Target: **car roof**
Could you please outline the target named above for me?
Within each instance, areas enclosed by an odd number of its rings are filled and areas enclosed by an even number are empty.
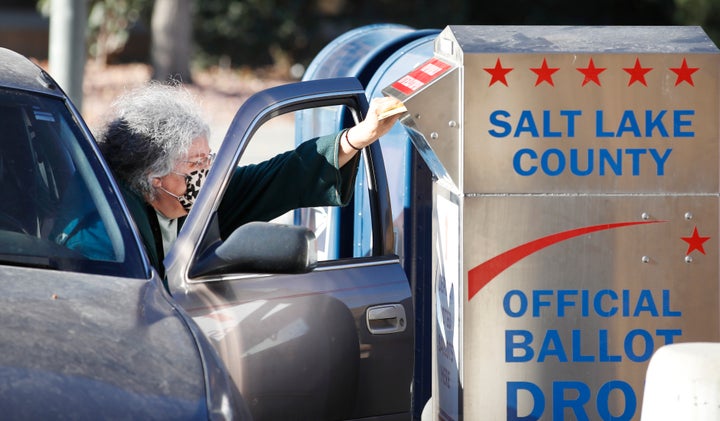
[[[8,49],[0,47],[0,86],[31,91],[48,94],[56,96],[64,96],[62,92],[54,81],[44,70],[24,56],[18,53]]]

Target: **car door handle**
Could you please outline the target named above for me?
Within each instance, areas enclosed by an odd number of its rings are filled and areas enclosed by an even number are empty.
[[[403,304],[385,304],[368,308],[366,313],[367,327],[371,334],[386,334],[397,333],[405,331],[407,323],[405,310]]]

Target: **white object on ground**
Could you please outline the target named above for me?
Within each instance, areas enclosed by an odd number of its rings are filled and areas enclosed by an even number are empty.
[[[697,343],[677,343],[660,347],[651,358],[647,371],[645,383],[641,416],[641,421],[666,421],[688,420],[699,421],[720,420],[720,343],[695,342]]]

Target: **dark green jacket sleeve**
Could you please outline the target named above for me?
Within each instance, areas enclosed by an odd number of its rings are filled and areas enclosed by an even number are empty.
[[[351,200],[360,153],[340,169],[338,163],[340,133],[308,140],[295,149],[282,154],[262,163],[238,168],[232,178],[218,211],[222,238],[226,238],[236,227],[251,221],[268,221],[296,208],[320,206],[344,206]]]

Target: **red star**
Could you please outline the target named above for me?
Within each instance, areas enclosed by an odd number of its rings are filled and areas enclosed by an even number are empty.
[[[692,86],[694,86],[693,80],[691,75],[700,69],[698,68],[692,68],[688,67],[687,63],[685,58],[683,58],[682,64],[680,68],[671,68],[669,69],[677,75],[675,86],[677,86],[684,81],[688,83]]]
[[[584,74],[585,77],[581,86],[585,86],[589,81],[595,82],[598,86],[602,86],[599,80],[599,74],[606,70],[606,68],[596,68],[591,57],[589,61],[588,67],[584,68],[577,68],[577,70]]]
[[[498,57],[494,68],[484,68],[484,70],[492,75],[491,80],[488,86],[492,86],[496,82],[500,82],[507,86],[508,86],[505,76],[514,69],[512,68],[503,68]]]
[[[703,254],[705,254],[705,250],[702,244],[712,237],[701,237],[698,232],[697,227],[695,227],[693,233],[691,237],[681,237],[681,239],[689,244],[688,249],[685,255],[689,255],[692,251],[697,250]]]
[[[645,79],[645,74],[652,70],[652,68],[644,68],[641,66],[638,58],[636,58],[635,64],[633,68],[623,68],[623,70],[630,74],[630,79],[628,85],[629,86],[636,82],[640,82],[645,86],[647,86]]]
[[[548,82],[551,86],[555,86],[552,79],[552,75],[560,69],[558,68],[549,68],[544,57],[542,64],[540,68],[531,68],[529,69],[538,75],[535,85],[536,86],[543,82]]]

